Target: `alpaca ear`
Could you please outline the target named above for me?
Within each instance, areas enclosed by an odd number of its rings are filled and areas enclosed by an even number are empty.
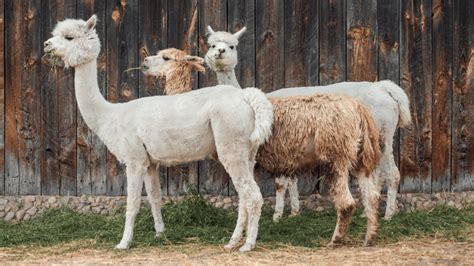
[[[233,35],[238,39],[240,38],[242,34],[246,32],[247,28],[244,26],[242,29],[235,33]]]
[[[97,21],[97,17],[95,14],[93,15],[87,20],[86,25],[87,29],[90,30],[95,28]]]
[[[189,56],[185,56],[183,60],[194,70],[201,72],[205,72],[205,68],[204,65],[205,61],[203,58],[196,56],[191,56],[187,55]]]
[[[208,34],[214,34],[215,32],[210,25],[208,25],[207,30]]]

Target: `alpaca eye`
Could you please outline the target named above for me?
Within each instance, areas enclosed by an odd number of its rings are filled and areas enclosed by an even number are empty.
[[[66,36],[65,39],[67,39],[69,41],[73,40],[74,38],[70,36]]]
[[[217,45],[212,45],[212,48],[215,48],[216,46]]]
[[[233,50],[234,48],[234,46],[230,46],[229,48]]]
[[[163,60],[167,61],[171,59],[170,58],[165,56],[163,56]]]

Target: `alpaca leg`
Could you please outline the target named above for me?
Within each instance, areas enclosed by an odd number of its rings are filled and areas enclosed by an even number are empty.
[[[134,223],[135,219],[140,207],[141,195],[143,184],[143,179],[146,174],[147,170],[147,166],[142,163],[132,163],[126,165],[127,181],[127,191],[128,193],[127,197],[126,216],[125,227],[122,239],[119,244],[114,248],[119,249],[127,249],[132,241],[133,235],[133,231]]]
[[[275,201],[276,199],[275,207],[275,211],[273,216],[273,220],[274,222],[278,222],[281,217],[282,217],[284,209],[285,196],[287,187],[288,185],[289,178],[286,176],[282,175],[282,176],[275,179],[276,187],[276,194]]]
[[[289,179],[288,188],[290,198],[291,208],[291,212],[290,216],[294,216],[298,215],[300,210],[298,186],[298,179],[295,175]]]
[[[337,213],[337,222],[335,230],[332,238],[330,244],[331,246],[339,242],[343,238],[346,233],[354,211],[356,207],[355,202],[350,192],[349,187],[348,181],[349,179],[347,170],[337,170],[333,172],[333,173],[330,192],[334,200],[335,206]]]
[[[367,219],[367,228],[365,240],[363,245],[370,245],[373,238],[376,234],[378,226],[378,214],[379,196],[380,194],[374,181],[374,178],[365,176],[366,175],[362,173],[358,173],[357,176],[362,198],[362,201]]]
[[[397,203],[396,198],[399,186],[400,178],[400,173],[394,161],[394,160],[392,153],[389,159],[389,168],[387,172],[388,189],[387,194],[387,202],[385,214],[384,219],[386,220],[390,220],[397,211]]]
[[[243,233],[244,230],[247,224],[248,214],[247,216],[247,211],[245,207],[245,203],[241,200],[239,200],[238,215],[237,223],[232,236],[228,244],[224,246],[224,248],[230,250],[234,248],[240,241],[242,239]]]
[[[145,186],[147,193],[148,199],[150,203],[153,216],[154,220],[154,224],[156,235],[158,238],[164,230],[164,223],[162,218],[161,209],[162,200],[160,180],[158,173],[158,169],[157,165],[149,165],[147,173],[145,176]]]
[[[242,189],[244,196],[247,200],[246,199],[246,204],[248,219],[247,238],[245,244],[238,250],[241,252],[246,252],[251,250],[255,248],[258,233],[259,221],[261,214],[261,210],[263,203],[263,198],[259,188],[253,176],[242,181]]]

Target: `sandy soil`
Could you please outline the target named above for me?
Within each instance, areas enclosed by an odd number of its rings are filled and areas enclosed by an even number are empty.
[[[190,244],[181,246],[165,247],[136,248],[123,252],[117,252],[112,250],[96,249],[87,248],[87,244],[70,244],[53,247],[38,247],[0,248],[0,264],[79,264],[149,264],[172,265],[247,265],[260,264],[283,265],[300,265],[304,264],[333,265],[402,264],[445,265],[474,265],[474,243],[461,243],[430,239],[404,242],[374,247],[347,247],[310,249],[306,248],[289,246],[276,249],[272,249],[259,246],[255,251],[244,254],[236,252],[226,252],[221,247]]]

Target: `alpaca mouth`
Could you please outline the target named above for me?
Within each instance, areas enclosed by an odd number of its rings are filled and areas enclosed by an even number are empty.
[[[46,47],[45,50],[46,54],[44,54],[41,58],[42,63],[47,66],[53,69],[61,68],[65,66],[64,62],[61,57],[55,54],[53,50],[50,49],[50,50],[46,52]]]

